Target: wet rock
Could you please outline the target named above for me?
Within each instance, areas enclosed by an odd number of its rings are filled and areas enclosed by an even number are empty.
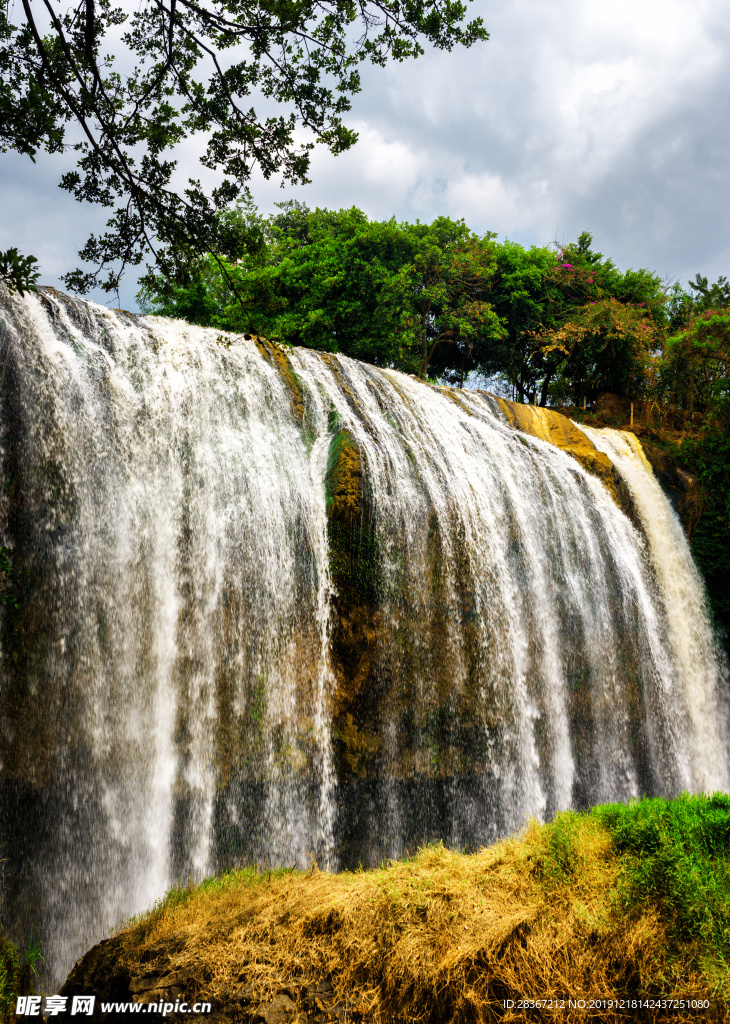
[[[130,978],[129,985],[130,992],[134,994],[148,991],[159,987],[161,978],[162,971],[150,971],[138,977]]]
[[[303,995],[305,1004],[314,1008],[317,1000],[324,1002],[330,1002],[334,1000],[334,990],[330,980],[321,980],[316,983],[305,986]]]
[[[687,536],[691,537],[702,513],[703,503],[702,488],[699,479],[678,466],[674,459],[658,447],[644,440],[642,446],[656,476],[670,500],[678,515]]]
[[[253,1004],[259,1005],[262,995],[261,991],[251,984],[239,984],[230,988],[224,985],[218,994],[218,999],[222,1002],[228,1002],[234,1004],[239,1004],[243,1007],[251,1006]]]
[[[130,972],[119,965],[119,955],[122,949],[122,937],[118,937],[104,940],[95,946],[75,964],[59,994],[71,997],[77,995],[95,994],[97,1005],[104,1001],[132,1001]]]
[[[185,1018],[191,1024],[199,1020],[209,1024],[343,1024],[367,1017],[367,1008],[338,1001],[331,977],[299,980],[268,974],[265,978],[246,970],[214,986],[211,973],[190,967],[175,971],[170,969],[170,958],[176,951],[175,939],[165,957],[159,948],[157,962],[146,969],[140,965],[132,972],[122,966],[127,951],[123,943],[123,935],[98,944],[77,962],[59,994],[68,996],[93,993],[96,997],[93,1020],[114,1024],[127,1020],[128,1012],[101,1011],[101,1003],[139,1003],[147,1019],[162,1019],[161,1014],[149,1011],[151,1004],[211,1002],[211,1013],[200,1015],[186,1014]],[[56,1018],[60,1022],[72,1017],[63,1014]]]
[[[589,438],[566,416],[552,409],[519,403],[499,398],[498,403],[508,422],[516,429],[550,443],[564,451],[576,460],[586,471],[600,479],[616,503],[630,518],[634,518],[633,504],[628,490],[608,456],[598,450]]]

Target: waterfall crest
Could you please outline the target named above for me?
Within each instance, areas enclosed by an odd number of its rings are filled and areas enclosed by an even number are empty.
[[[0,294],[2,353],[2,543],[11,555],[16,599],[3,607],[1,748],[4,855],[9,858],[5,903],[14,933],[40,928],[55,977],[60,978],[82,950],[121,920],[151,905],[173,883],[244,861],[339,867],[373,864],[437,837],[460,847],[477,846],[563,808],[650,794],[729,787],[724,722],[727,679],[713,639],[702,588],[677,521],[633,440],[610,431],[584,431],[625,480],[639,513],[631,521],[600,480],[564,450],[515,429],[501,402],[484,393],[442,389],[338,356],[276,346],[164,319],[135,317],[47,291],[22,299]]]

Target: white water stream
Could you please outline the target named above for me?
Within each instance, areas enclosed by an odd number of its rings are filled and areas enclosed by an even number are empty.
[[[598,449],[608,455],[628,484],[645,532],[663,603],[676,683],[672,695],[677,712],[676,731],[684,736],[685,756],[695,768],[692,783],[703,791],[728,790],[727,737],[718,724],[723,722],[719,701],[722,683],[721,666],[709,618],[704,588],[680,523],[652,470],[637,439],[633,434],[610,429],[598,430],[582,428]]]

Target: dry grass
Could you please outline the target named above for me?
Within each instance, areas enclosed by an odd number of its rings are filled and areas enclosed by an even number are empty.
[[[613,850],[609,833],[594,819],[570,815],[557,827],[532,824],[523,835],[468,856],[436,846],[423,849],[412,859],[374,870],[339,874],[238,871],[190,889],[174,891],[145,918],[128,926],[122,934],[124,964],[134,975],[163,964],[171,972],[191,970],[211,998],[241,978],[255,983],[264,998],[290,979],[302,982],[330,976],[338,997],[361,1016],[374,1021],[590,1021],[687,1019],[728,1021],[727,1006],[721,1001],[694,1016],[651,1013],[622,1016],[609,1009],[543,1007],[537,1012],[505,1007],[505,999],[586,1000],[644,996],[709,997],[707,980],[667,958],[665,928],[651,910],[626,914],[619,901],[623,862]]]

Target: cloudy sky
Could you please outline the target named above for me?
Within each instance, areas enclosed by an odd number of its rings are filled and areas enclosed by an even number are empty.
[[[730,271],[730,143],[725,119],[730,105],[730,32],[726,5],[718,0],[612,0],[602,3],[592,0],[474,0],[469,16],[481,15],[491,36],[489,42],[449,54],[432,52],[412,63],[367,71],[349,122],[360,134],[356,148],[337,158],[319,151],[312,164],[312,185],[283,192],[275,182],[253,181],[254,197],[262,210],[271,211],[275,202],[292,197],[330,208],[357,205],[373,217],[428,221],[441,214],[464,219],[475,232],[493,231],[525,244],[574,239],[583,228],[592,231],[596,247],[624,267],[644,267],[683,283],[698,271],[713,278]],[[0,249],[13,245],[39,258],[44,283],[57,284],[59,275],[77,265],[76,252],[90,231],[104,228],[104,210],[80,206],[56,186],[63,169],[56,158],[39,158],[36,165],[8,153],[0,157],[1,196]],[[122,306],[135,309],[136,281],[133,273],[121,291]],[[189,173],[198,175],[191,146]]]

